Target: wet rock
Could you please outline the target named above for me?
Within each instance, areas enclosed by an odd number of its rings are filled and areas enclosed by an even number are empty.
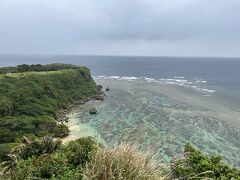
[[[101,85],[97,85],[96,87],[97,91],[101,91],[103,88],[103,86]]]
[[[99,100],[103,101],[104,99],[104,95],[105,97],[104,92],[102,89],[103,89],[102,85],[97,85],[96,87],[96,91],[97,90],[95,95],[93,97],[94,100]]]
[[[89,114],[97,114],[97,112],[96,108],[93,108],[89,110]]]
[[[103,101],[104,100],[104,96],[96,96],[95,98],[96,100],[100,100]]]

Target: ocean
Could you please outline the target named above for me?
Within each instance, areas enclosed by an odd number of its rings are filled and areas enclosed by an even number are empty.
[[[33,64],[39,63],[43,64],[60,62],[65,63],[83,65],[89,67],[96,83],[110,88],[104,101],[91,101],[87,103],[71,115],[72,120],[68,123],[72,130],[70,137],[75,138],[88,135],[95,136],[101,142],[107,146],[115,146],[122,142],[134,143],[142,150],[152,149],[156,154],[157,159],[162,162],[170,162],[172,158],[181,154],[183,148],[186,143],[190,143],[196,146],[205,152],[211,154],[219,154],[223,156],[225,160],[234,165],[240,166],[240,71],[240,58],[207,58],[173,57],[142,57],[98,56],[42,55],[0,55],[0,66],[8,66],[25,63],[29,64]],[[96,116],[89,115],[88,110],[94,106],[99,112]]]
[[[239,69],[240,67],[240,58],[215,58],[181,57],[138,57],[116,56],[90,56],[68,55],[0,55],[0,66],[13,66],[19,64],[35,64],[39,63],[43,64],[52,63],[66,63],[83,65],[90,68],[94,76],[106,75],[107,76],[134,76],[138,77],[161,78],[171,78],[175,76],[183,76],[189,79],[203,79],[207,80],[209,85],[217,86],[225,90],[229,90],[233,92],[238,93],[240,89],[240,79],[239,81],[240,73]]]

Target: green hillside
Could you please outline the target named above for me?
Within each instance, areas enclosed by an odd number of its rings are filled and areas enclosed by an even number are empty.
[[[0,151],[4,148],[4,144],[9,147],[8,143],[20,142],[23,135],[28,136],[41,137],[52,133],[65,128],[59,128],[56,122],[56,112],[61,109],[65,108],[72,103],[79,100],[83,100],[93,95],[96,90],[95,84],[91,76],[88,68],[84,67],[60,64],[54,64],[52,65],[35,65],[30,66],[24,65],[22,69],[16,68],[1,68],[0,71],[4,69],[12,69],[11,74],[9,70],[1,74],[0,75],[0,145]],[[18,69],[17,74],[12,71],[17,69]],[[35,71],[37,66],[39,72]]]

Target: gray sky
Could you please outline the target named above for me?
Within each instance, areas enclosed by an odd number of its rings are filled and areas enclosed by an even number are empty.
[[[0,53],[61,54],[90,54],[113,55],[142,55],[165,56],[240,56],[240,0],[0,0]]]

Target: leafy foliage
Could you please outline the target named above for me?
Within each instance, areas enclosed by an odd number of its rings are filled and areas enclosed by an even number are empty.
[[[64,137],[68,135],[70,131],[66,125],[64,124],[60,124],[58,125],[53,129],[53,133],[55,137]]]
[[[207,177],[215,179],[228,179],[235,178],[240,179],[240,170],[236,168],[234,168],[228,165],[221,160],[223,160],[221,156],[215,155],[207,155],[203,154],[200,150],[195,149],[192,145],[188,144],[186,144],[184,152],[184,156],[176,161],[174,167],[175,165],[175,168],[174,173],[176,177],[186,179],[198,175],[201,177]]]
[[[89,162],[98,149],[98,145],[92,138],[89,137],[85,138],[81,138],[75,141],[71,142],[67,145],[63,145],[59,146],[61,143],[57,146],[53,146],[54,142],[58,142],[50,138],[44,138],[40,141],[36,142],[42,142],[35,147],[35,143],[26,138],[23,144],[21,144],[21,151],[16,151],[16,149],[19,149],[19,146],[13,150],[14,155],[13,156],[18,157],[18,161],[13,165],[4,167],[5,175],[6,178],[17,179],[73,179],[82,179],[82,172],[85,167],[87,162]],[[77,161],[73,160],[75,155]],[[48,148],[51,147],[56,147],[54,148]],[[47,144],[46,139],[48,139]],[[48,150],[51,149],[51,151]]]
[[[14,175],[16,171],[16,167],[18,162],[17,156],[12,154],[10,154],[8,155],[9,159],[1,164],[1,165],[3,169],[3,174],[11,173],[9,174]]]
[[[190,145],[185,146],[184,156],[176,160],[174,169],[168,170],[163,165],[156,162],[152,154],[140,152],[136,147],[126,144],[122,144],[116,148],[105,149],[98,144],[96,142],[93,138],[89,137],[80,138],[66,145],[62,145],[60,141],[56,141],[48,137],[38,140],[32,141],[24,136],[23,143],[14,148],[12,154],[9,155],[10,159],[2,164],[5,179],[55,179],[70,180],[74,179],[95,180],[101,179],[105,180],[124,179],[142,179],[146,180],[177,179],[240,179],[240,170],[223,163],[219,156],[209,156],[194,148]]]
[[[19,145],[12,149],[11,153],[22,159],[27,159],[30,157],[34,156],[38,157],[42,155],[52,153],[56,151],[60,146],[62,142],[59,140],[53,140],[53,138],[47,136],[45,137],[44,137],[40,140],[34,139],[36,140],[32,141],[26,137],[23,137],[23,143]]]
[[[16,154],[15,157],[19,157],[16,163],[9,163],[12,165],[7,167],[9,171],[6,171],[5,178],[16,179],[60,179],[65,180],[84,179],[88,180],[101,179],[154,179],[159,180],[164,178],[163,173],[163,168],[157,165],[149,155],[149,154],[140,153],[134,146],[122,145],[118,148],[112,149],[104,149],[99,146],[94,139],[90,137],[80,138],[65,145],[58,146],[56,150],[37,156],[37,154],[28,157],[24,159],[20,156]],[[34,143],[25,137],[23,145]],[[35,152],[41,151],[39,150]]]
[[[93,138],[89,137],[85,138],[81,138],[75,141],[70,142],[66,147],[64,150],[66,156],[70,164],[77,165],[85,165],[86,162],[90,162],[91,159],[93,155],[97,150],[98,149],[98,145]]]
[[[21,138],[21,136],[25,135],[38,136],[45,135],[49,133],[56,125],[56,121],[55,121],[54,117],[48,116],[41,116],[35,117],[23,115],[24,116],[6,116],[0,117],[0,134],[2,138],[0,139],[0,143],[19,142]]]

